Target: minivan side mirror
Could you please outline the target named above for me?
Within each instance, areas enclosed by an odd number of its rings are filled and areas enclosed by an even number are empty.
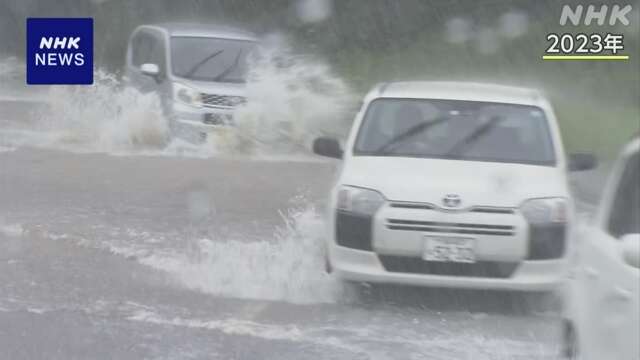
[[[638,269],[640,269],[640,234],[626,234],[620,238],[621,243],[622,257],[623,259],[628,265]]]
[[[152,77],[156,77],[160,72],[159,66],[157,64],[149,63],[145,63],[140,66],[140,69],[141,73]]]
[[[313,152],[319,155],[339,159],[341,159],[343,155],[343,151],[341,148],[339,143],[336,139],[327,137],[319,137],[314,140],[313,145]]]
[[[581,171],[594,169],[597,165],[597,160],[594,154],[587,153],[577,153],[569,155],[569,162],[568,167],[569,171]]]

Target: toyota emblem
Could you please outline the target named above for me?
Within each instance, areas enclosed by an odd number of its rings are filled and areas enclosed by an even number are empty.
[[[453,208],[459,207],[461,204],[461,199],[459,195],[455,194],[448,194],[446,195],[445,195],[442,201],[442,203],[444,207]]]

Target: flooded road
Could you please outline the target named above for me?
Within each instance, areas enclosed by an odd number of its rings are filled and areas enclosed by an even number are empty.
[[[289,159],[214,158],[196,159],[156,156],[118,156],[17,148],[0,151],[0,358],[99,359],[257,359],[527,359],[556,359],[560,330],[557,310],[524,296],[502,293],[385,287],[355,291],[345,288],[324,271],[322,250],[323,228],[320,215],[335,165],[312,157]]]
[[[541,61],[552,34],[579,35],[557,21],[568,6],[556,1],[455,1],[376,1],[346,2],[323,0],[235,1],[101,0],[60,2],[0,0],[0,195],[0,360],[62,359],[224,359],[489,360],[560,359],[561,311],[557,295],[343,284],[325,270],[326,199],[338,162],[310,154],[311,141],[321,136],[345,140],[356,114],[367,114],[365,92],[372,88],[382,96],[392,82],[408,80],[446,80],[522,86],[541,90],[555,109],[564,141],[554,149],[591,152],[611,157],[632,133],[638,133],[638,77],[636,58],[639,41],[637,5],[630,14],[630,26],[591,26],[590,35],[625,37],[619,55],[632,54],[630,62]],[[92,17],[92,86],[27,85],[28,69],[35,62],[29,51],[28,17]],[[605,163],[597,170],[568,174],[582,222],[593,213],[610,168]],[[246,40],[249,32],[260,38],[253,52],[215,45],[219,40]],[[187,141],[177,136],[176,119],[192,117],[200,129]],[[210,45],[174,50],[175,38],[199,37],[213,39]],[[441,99],[428,88],[415,93],[415,98]],[[462,95],[484,103],[485,90]],[[471,116],[452,108],[446,117]],[[233,127],[218,126],[221,114]],[[513,126],[502,138],[514,139]],[[383,126],[384,138],[396,131]],[[550,179],[548,188],[564,187]],[[588,23],[573,30],[588,31]]]

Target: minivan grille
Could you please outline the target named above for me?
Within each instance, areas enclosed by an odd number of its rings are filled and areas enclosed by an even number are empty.
[[[430,203],[410,202],[392,202],[389,207],[396,208],[411,209],[432,210],[436,210],[448,212],[470,212],[479,213],[502,214],[515,214],[514,208],[503,207],[481,206],[474,206],[460,209],[456,209],[440,208]]]
[[[393,219],[387,219],[386,227],[391,230],[417,231],[428,232],[458,234],[490,235],[501,236],[511,236],[515,235],[514,226],[508,225],[497,225],[485,224],[463,223],[438,222],[426,221],[407,220]]]
[[[206,114],[205,114],[202,122],[207,125],[232,125],[233,123],[233,117],[232,115],[224,114],[208,113]]]
[[[223,95],[200,93],[203,105],[205,106],[216,107],[234,107],[245,103],[247,98],[240,96],[235,96]]]
[[[425,203],[420,203],[400,202],[395,202],[390,204],[391,207],[395,208],[416,209],[421,209],[428,210],[435,209],[435,206],[431,204]]]
[[[470,212],[481,213],[502,214],[515,214],[514,210],[510,208],[488,207],[481,206],[479,207],[475,207],[470,210]]]

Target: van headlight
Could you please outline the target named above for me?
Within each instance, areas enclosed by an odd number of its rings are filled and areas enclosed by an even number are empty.
[[[201,106],[201,97],[199,92],[192,88],[177,82],[173,84],[173,96],[174,100],[178,101],[187,105],[194,106]]]
[[[568,206],[566,198],[545,198],[531,199],[526,201],[520,206],[520,210],[529,224],[539,225],[542,224],[562,224],[567,222],[568,216]]]
[[[373,216],[377,211],[385,202],[385,198],[378,192],[374,190],[350,186],[342,186],[339,190],[337,196],[337,204],[336,206],[338,210],[365,216]]]

